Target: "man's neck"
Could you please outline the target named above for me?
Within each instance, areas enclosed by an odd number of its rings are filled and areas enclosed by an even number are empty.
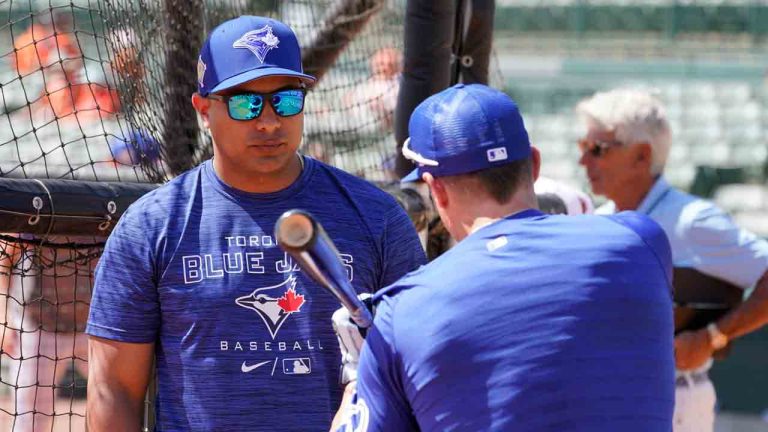
[[[648,176],[637,180],[632,183],[632,187],[626,189],[620,194],[615,197],[611,198],[615,205],[617,211],[637,210],[638,208],[652,188],[655,181],[654,177]]]
[[[214,157],[213,162],[213,166],[219,179],[231,187],[249,193],[273,193],[287,188],[297,180],[303,171],[304,165],[303,158],[297,154],[285,168],[278,172],[260,173],[249,173],[246,175],[241,175],[221,168],[217,163],[217,159]],[[226,175],[221,174],[226,171]]]
[[[501,219],[528,209],[537,208],[534,194],[525,194],[523,190],[516,194],[506,204],[499,204],[492,200],[487,198],[481,199],[471,205],[467,205],[467,209],[460,221],[460,228],[461,232],[456,236],[459,241],[480,229]]]

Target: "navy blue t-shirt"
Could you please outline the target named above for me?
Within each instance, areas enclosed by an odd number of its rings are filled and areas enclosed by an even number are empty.
[[[331,323],[331,313],[341,305],[305,275],[276,244],[273,234],[275,222],[282,213],[296,207],[310,212],[318,219],[338,248],[353,286],[359,292],[373,292],[391,283],[425,262],[425,257],[409,218],[392,197],[369,183],[307,157],[305,169],[295,183],[280,192],[254,195],[229,187],[217,177],[210,160],[141,198],[127,210],[111,235],[98,265],[87,331],[91,335],[119,341],[141,343],[155,342],[158,374],[157,429],[163,431],[256,430],[326,430],[340,400],[339,377],[340,356]]]
[[[671,431],[674,396],[673,317],[671,286],[671,256],[668,240],[659,226],[643,215],[628,213],[612,216],[547,216],[532,209],[483,227],[437,259],[378,293],[374,327],[369,331],[360,359],[356,402],[342,430],[369,431],[597,431]]]

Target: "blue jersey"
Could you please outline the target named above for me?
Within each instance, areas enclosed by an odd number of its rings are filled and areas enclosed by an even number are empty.
[[[111,235],[98,266],[87,331],[91,335],[119,341],[141,343],[155,342],[159,389],[157,400],[157,429],[163,431],[327,430],[340,399],[339,379],[340,356],[331,321],[332,312],[341,305],[304,274],[276,244],[273,233],[276,220],[284,212],[296,207],[313,213],[337,246],[353,286],[360,292],[373,292],[391,283],[426,261],[411,221],[393,198],[367,182],[306,157],[306,168],[290,188],[271,194],[250,194],[229,187],[217,177],[210,160],[143,197],[128,209]]]
[[[535,210],[528,210],[483,227],[436,260],[379,293],[374,327],[368,332],[360,360],[356,401],[346,427],[358,431],[606,431],[671,431],[674,396],[673,317],[671,285],[671,254],[666,236],[654,221],[634,213],[611,216],[546,216]]]

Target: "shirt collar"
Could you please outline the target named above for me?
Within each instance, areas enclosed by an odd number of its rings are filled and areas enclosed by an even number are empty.
[[[638,207],[636,211],[645,214],[649,214],[656,206],[666,193],[671,187],[664,178],[663,176],[659,176],[656,180],[654,184]]]

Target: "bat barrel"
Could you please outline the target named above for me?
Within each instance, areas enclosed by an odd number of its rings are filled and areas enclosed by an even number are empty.
[[[334,295],[349,312],[350,316],[357,325],[363,328],[369,327],[372,323],[372,314],[359,298],[350,283],[345,269],[334,244],[317,221],[310,214],[300,210],[290,210],[279,218],[275,228],[275,236],[279,246],[291,255],[305,273]]]

